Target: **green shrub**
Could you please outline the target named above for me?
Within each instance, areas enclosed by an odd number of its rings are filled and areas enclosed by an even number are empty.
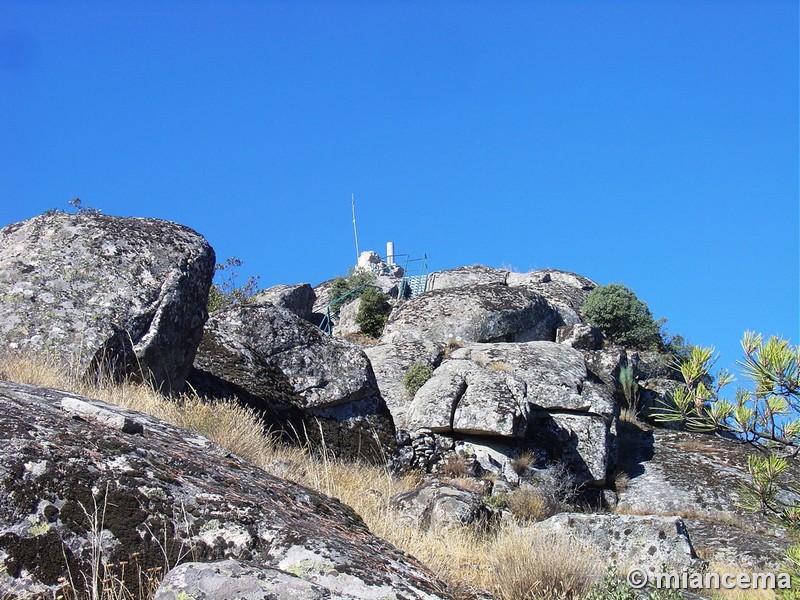
[[[410,396],[413,398],[419,389],[429,380],[433,373],[433,367],[425,363],[416,362],[411,365],[403,377],[403,383]]]
[[[361,296],[368,286],[375,286],[375,275],[371,272],[360,270],[351,270],[350,274],[345,277],[337,277],[332,282],[328,292],[328,299],[332,313],[337,314],[342,305]],[[351,292],[355,292],[345,298],[341,298]],[[360,288],[361,292],[356,292]]]
[[[663,345],[659,326],[646,304],[642,301],[628,288],[622,284],[610,284],[606,286],[598,286],[590,292],[582,308],[582,313],[588,322],[601,330],[607,338],[622,345],[645,349],[661,349]]]
[[[367,287],[363,292],[360,297],[361,302],[356,316],[356,322],[359,326],[362,333],[371,337],[376,338],[380,336],[387,322],[391,307],[387,301],[386,296],[376,288],[372,287]]]
[[[639,397],[640,393],[638,384],[634,376],[633,369],[631,366],[627,365],[620,368],[618,380],[626,401],[627,406],[634,414],[638,414]]]
[[[638,594],[625,580],[620,577],[614,565],[608,565],[606,574],[603,579],[595,584],[583,598],[583,600],[637,600],[637,598],[641,600],[682,600],[684,596],[678,589],[654,589],[648,588]]]

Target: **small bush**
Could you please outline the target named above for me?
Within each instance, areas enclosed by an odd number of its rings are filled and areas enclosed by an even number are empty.
[[[622,493],[627,490],[630,480],[629,475],[623,471],[621,471],[616,473],[614,480],[615,492],[618,494]]]
[[[539,482],[540,488],[558,504],[563,508],[568,507],[574,502],[579,495],[579,488],[574,475],[564,463],[559,462],[552,465],[539,477]]]
[[[537,454],[529,450],[525,450],[511,460],[510,465],[513,471],[519,475],[523,475],[532,464],[536,463],[538,456]]]
[[[634,376],[633,369],[631,366],[627,365],[620,368],[618,379],[621,388],[628,408],[636,414],[638,414],[638,409],[640,392],[638,384]]]
[[[543,520],[555,514],[557,507],[551,499],[546,497],[539,489],[527,487],[523,487],[514,490],[509,494],[506,501],[508,507],[511,512],[520,522],[525,523],[539,521]]]
[[[607,338],[622,345],[645,349],[663,349],[663,344],[659,326],[646,304],[642,301],[628,288],[622,284],[610,284],[606,286],[598,286],[590,292],[582,308],[583,315],[588,322],[601,330]]]
[[[498,493],[494,494],[488,495],[483,498],[483,503],[491,507],[498,509],[508,509],[508,494],[504,493]]]
[[[385,295],[377,289],[373,287],[369,287],[364,290],[360,297],[360,303],[356,317],[356,322],[359,326],[362,333],[375,339],[380,336],[386,324],[391,307],[388,302]]]
[[[338,277],[333,280],[328,292],[328,297],[332,311],[336,313],[342,304],[359,297],[363,294],[363,290],[367,289],[375,284],[375,275],[367,271],[359,270],[352,270],[347,277]],[[354,293],[346,298],[341,297],[359,289],[363,288],[362,293]]]
[[[601,581],[596,583],[584,597],[583,600],[637,600],[637,598],[644,600],[682,600],[684,597],[680,590],[667,588],[663,589],[650,589],[645,595],[643,592],[637,593],[624,579],[620,578],[614,565],[609,565],[605,576]]]
[[[431,377],[433,373],[433,367],[425,363],[415,362],[408,369],[403,378],[403,383],[410,396],[413,398],[417,392]]]
[[[469,475],[468,463],[466,457],[460,454],[455,453],[448,455],[442,464],[442,472],[448,477],[454,478],[463,477]]]
[[[448,341],[446,346],[444,350],[443,358],[448,358],[455,351],[465,346],[465,343],[462,338],[456,337],[448,336]]]

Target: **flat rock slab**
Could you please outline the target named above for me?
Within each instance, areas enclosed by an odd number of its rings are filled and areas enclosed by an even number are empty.
[[[230,600],[239,599],[256,600],[352,600],[354,596],[337,594],[333,597],[330,591],[292,574],[274,568],[250,566],[233,560],[226,560],[212,563],[185,563],[169,571],[154,595],[152,600]]]
[[[748,481],[747,458],[753,451],[749,446],[713,435],[660,429],[642,430],[623,424],[620,439],[618,465],[626,471],[630,478],[624,490],[619,492],[617,510],[625,512],[684,516],[693,540],[704,558],[735,564],[751,565],[755,567],[781,562],[783,551],[791,543],[786,531],[779,526],[769,524],[759,517],[747,513],[739,507],[741,485]],[[800,468],[795,460],[790,460],[790,469],[780,483],[786,487],[800,479]],[[792,493],[784,486],[780,493],[788,496]]]
[[[739,499],[738,489],[748,480],[747,457],[754,451],[746,445],[712,435],[660,429],[642,430],[627,425],[621,428],[618,463],[630,477],[627,488],[619,494],[618,508],[623,511],[669,514],[686,514],[738,520],[745,513],[738,507]],[[796,461],[792,460],[783,485],[799,480],[800,468]]]
[[[562,513],[531,526],[540,531],[561,535],[567,535],[582,543],[596,547],[602,554],[622,568],[640,567],[652,574],[659,573],[665,564],[669,569],[699,569],[703,562],[698,560],[691,543],[686,525],[680,517],[673,517],[572,513]]]

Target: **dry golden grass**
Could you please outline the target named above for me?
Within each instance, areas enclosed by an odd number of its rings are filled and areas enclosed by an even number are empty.
[[[473,477],[465,476],[448,479],[448,483],[458,488],[484,495],[490,492],[492,486],[491,482],[485,479],[477,479]]]
[[[705,591],[706,594],[720,600],[774,600],[777,594],[771,590],[751,590],[725,589],[720,586],[720,589],[709,589]],[[706,572],[722,574],[727,573],[733,574],[746,573],[750,573],[754,571],[752,567],[741,564],[732,564],[728,562],[721,562],[711,559]],[[757,571],[768,571],[773,569],[754,569]],[[781,569],[774,569],[775,573]]]
[[[468,463],[467,459],[464,455],[456,453],[450,453],[445,459],[442,464],[442,471],[445,476],[453,478],[464,477],[468,475]]]
[[[469,589],[490,590],[497,598],[527,600],[552,597],[576,597],[598,573],[603,563],[590,553],[574,544],[520,529],[513,525],[502,525],[492,533],[470,528],[423,531],[407,524],[389,502],[395,494],[412,489],[420,483],[419,475],[396,477],[384,468],[332,459],[325,451],[314,456],[304,449],[283,446],[266,436],[256,414],[230,400],[207,402],[189,393],[177,399],[167,399],[147,385],[132,383],[93,385],[77,380],[53,361],[6,355],[0,358],[0,379],[56,388],[146,413],[203,435],[269,472],[319,491],[351,506],[363,519],[373,533],[415,557],[460,595],[467,598]],[[106,599],[129,598],[110,577]]]
[[[488,364],[488,368],[495,371],[504,372],[509,372],[513,371],[513,367],[506,362],[501,360],[496,360],[498,361],[493,361]]]
[[[509,493],[506,500],[508,507],[511,512],[519,521],[524,523],[544,520],[554,514],[554,504],[537,488],[518,488]]]
[[[602,577],[604,561],[590,548],[582,546],[568,538],[531,532],[530,530],[507,528],[494,542],[490,548],[492,560],[488,587],[499,600],[532,600],[538,598],[581,598],[596,581]]]
[[[615,474],[614,481],[615,490],[617,494],[621,494],[627,489],[630,482],[630,478],[628,474],[623,471],[620,471]]]
[[[494,359],[492,356],[485,353],[475,353],[471,356],[473,361],[480,366],[492,370],[502,372],[512,372],[514,368],[505,361],[498,359]]]
[[[644,429],[646,430],[651,429],[646,423],[640,420],[636,411],[630,408],[621,408],[619,416],[619,422],[629,424],[640,429]]]
[[[525,450],[512,459],[510,464],[515,473],[522,475],[526,472],[528,468],[535,464],[538,459],[538,455],[530,450]]]

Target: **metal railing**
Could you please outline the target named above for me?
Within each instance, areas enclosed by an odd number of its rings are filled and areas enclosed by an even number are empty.
[[[389,266],[398,265],[398,257],[405,259],[402,266],[403,270],[403,277],[398,289],[397,301],[418,295],[426,291],[428,274],[427,269],[427,254],[420,258],[412,258],[407,254],[395,254],[391,256],[392,262],[388,262],[389,257],[382,257],[381,260]],[[334,323],[333,318],[337,316],[339,307],[345,303],[348,298],[359,296],[367,287],[376,287],[369,284],[363,284],[328,302],[322,319],[318,327],[328,335],[332,335]],[[391,274],[387,269],[386,275]]]

